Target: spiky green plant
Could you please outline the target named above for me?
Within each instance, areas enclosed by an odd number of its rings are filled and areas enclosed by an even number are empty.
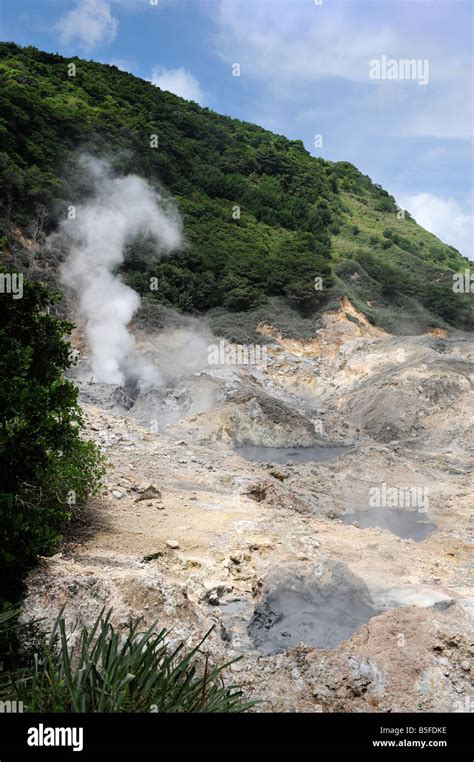
[[[18,615],[18,609],[12,605],[6,605],[4,609],[0,611],[0,634],[8,632],[14,621]]]
[[[9,695],[22,701],[28,712],[243,712],[254,703],[245,700],[242,690],[237,686],[224,684],[222,672],[231,662],[218,666],[211,666],[208,658],[199,651],[211,631],[192,649],[187,650],[184,643],[172,648],[167,639],[168,631],[163,629],[157,633],[154,625],[140,633],[137,623],[132,623],[125,634],[118,633],[111,624],[111,612],[103,610],[91,627],[83,626],[74,644],[68,636],[62,610],[57,618],[49,638],[41,637],[30,669],[10,676],[8,687]]]
[[[3,670],[9,669],[12,665],[14,659],[16,647],[16,637],[21,628],[17,621],[19,612],[16,606],[5,604],[3,608],[0,608],[0,677],[1,679]],[[4,678],[0,680],[0,695],[2,690],[1,686],[4,681]]]

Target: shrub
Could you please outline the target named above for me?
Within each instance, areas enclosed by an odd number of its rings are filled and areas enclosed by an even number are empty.
[[[18,609],[11,605],[5,605],[0,611],[0,662],[4,670],[9,668],[12,664],[17,652],[17,641],[16,637],[17,625]]]
[[[137,623],[130,624],[127,633],[119,634],[110,623],[111,611],[101,613],[91,627],[83,627],[74,645],[68,637],[64,618],[61,611],[47,640],[42,636],[28,668],[5,676],[1,692],[1,698],[22,700],[27,712],[155,712],[159,713],[180,712],[243,712],[255,703],[245,700],[241,689],[234,685],[225,685],[221,673],[232,662],[219,666],[211,666],[207,657],[199,659],[200,649],[209,634],[195,647],[187,652],[184,643],[172,648],[167,641],[168,632],[164,629],[156,633],[154,624],[144,632],[139,631]]]
[[[24,574],[34,563],[38,555],[47,555],[55,550],[61,527],[70,519],[73,506],[79,505],[98,488],[103,470],[101,455],[94,444],[81,439],[80,433],[83,423],[75,386],[61,375],[73,362],[70,345],[62,338],[73,326],[47,313],[57,298],[39,283],[25,283],[22,298],[15,299],[9,294],[1,294],[0,329],[0,600],[14,600],[20,595]]]
[[[266,301],[266,298],[264,294],[256,288],[251,286],[247,286],[243,287],[238,287],[231,290],[225,296],[223,301],[224,307],[231,311],[245,311],[258,306]]]

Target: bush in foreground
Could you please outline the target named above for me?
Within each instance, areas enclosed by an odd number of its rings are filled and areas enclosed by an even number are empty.
[[[2,699],[22,701],[27,712],[133,712],[180,713],[201,712],[225,713],[246,711],[253,703],[245,700],[242,690],[234,685],[225,685],[221,673],[231,662],[218,666],[210,666],[207,657],[199,658],[198,652],[209,634],[195,647],[187,652],[184,643],[172,648],[167,641],[168,632],[164,629],[157,633],[154,625],[141,633],[136,623],[130,625],[127,633],[118,633],[110,623],[111,612],[102,612],[92,626],[83,628],[73,644],[67,635],[64,617],[61,611],[47,640],[40,636],[31,658],[31,664],[5,677],[0,693]]]

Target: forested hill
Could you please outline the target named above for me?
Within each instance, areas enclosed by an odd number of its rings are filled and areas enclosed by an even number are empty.
[[[189,312],[206,313],[230,334],[236,326],[250,328],[265,317],[291,333],[314,325],[314,316],[346,294],[372,321],[394,332],[419,332],[431,326],[450,325],[466,328],[474,326],[468,295],[452,293],[452,274],[469,266],[459,252],[418,226],[408,214],[401,218],[392,196],[347,162],[331,162],[310,156],[303,144],[183,100],[113,66],[51,54],[5,42],[0,45],[0,110],[1,238],[2,262],[53,278],[55,268],[40,244],[69,206],[88,192],[76,167],[80,151],[109,159],[119,173],[138,173],[175,196],[185,223],[184,249],[157,263],[149,240],[133,244],[122,276],[145,297],[145,313],[156,301]],[[33,263],[24,246],[25,237],[36,242],[38,253]],[[159,291],[149,291],[150,276],[159,278]],[[317,277],[323,278],[321,290],[314,287]]]

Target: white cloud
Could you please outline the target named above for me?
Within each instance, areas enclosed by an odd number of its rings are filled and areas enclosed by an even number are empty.
[[[79,0],[76,6],[58,20],[55,26],[62,44],[76,44],[89,52],[103,42],[108,43],[112,42],[116,36],[118,25],[117,19],[113,16],[109,2],[105,0]]]
[[[241,62],[249,76],[269,80],[270,84],[287,84],[297,78],[298,83],[313,82],[323,76],[338,76],[357,81],[368,82],[369,60],[382,52],[389,53],[396,48],[396,37],[387,23],[376,30],[353,23],[347,8],[332,8],[328,14],[324,8],[305,2],[275,4],[263,2],[250,4],[245,0],[221,0],[216,17],[219,32],[218,47],[223,57],[230,60]]]
[[[455,247],[465,256],[472,260],[474,259],[473,245],[474,233],[474,216],[472,200],[463,204],[452,198],[445,199],[429,193],[420,193],[409,197],[399,204],[402,208],[406,208],[420,225],[434,234],[447,244]]]
[[[216,46],[219,56],[229,64],[239,61],[243,77],[250,77],[264,88],[266,99],[292,102],[302,100],[298,113],[310,108],[309,97],[321,103],[324,85],[339,88],[332,101],[345,97],[338,83],[343,82],[359,86],[358,95],[367,111],[366,118],[372,125],[375,120],[388,134],[417,137],[467,138],[472,130],[472,78],[470,74],[470,49],[458,49],[451,33],[439,38],[440,21],[433,20],[422,2],[416,3],[408,20],[406,3],[389,4],[389,13],[383,13],[384,3],[327,2],[319,6],[307,0],[294,0],[290,3],[261,2],[252,4],[245,0],[220,0],[213,5],[213,19],[217,26]],[[369,62],[382,56],[397,59],[420,59],[429,61],[429,86],[421,87],[414,81],[370,80],[369,75]],[[385,120],[382,112],[386,105],[388,114]],[[439,12],[440,2],[433,5]],[[425,24],[431,25],[427,32]]]
[[[192,100],[202,104],[205,97],[199,82],[194,75],[182,67],[174,69],[167,69],[161,66],[157,66],[153,70],[150,81],[156,86],[163,90],[171,92],[187,100]]]

